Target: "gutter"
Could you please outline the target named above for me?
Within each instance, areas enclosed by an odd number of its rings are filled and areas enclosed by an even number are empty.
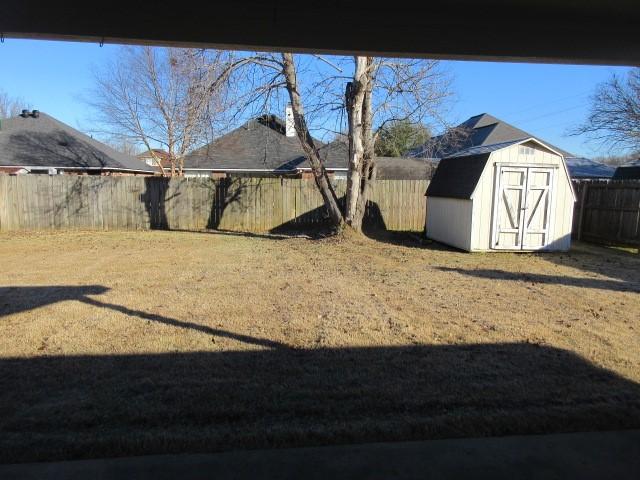
[[[0,165],[0,168],[13,168],[36,169],[47,169],[52,168],[58,170],[77,170],[100,171],[120,171],[140,173],[144,173],[154,175],[159,172],[153,171],[141,170],[111,167],[70,167],[50,166],[46,166],[10,165]]]

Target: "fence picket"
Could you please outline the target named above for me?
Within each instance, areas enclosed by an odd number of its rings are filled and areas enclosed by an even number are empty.
[[[166,228],[195,230],[214,227],[253,232],[268,231],[283,225],[315,226],[326,220],[322,199],[313,180],[304,179],[253,178],[207,179],[91,176],[0,176],[0,231],[14,230],[79,228],[84,229],[132,229]],[[394,181],[384,180],[374,183],[366,217],[373,220],[378,209],[388,229],[420,231],[424,228],[425,202],[423,194],[428,184],[427,180]],[[346,190],[346,180],[340,179],[333,182],[337,195],[343,197]]]

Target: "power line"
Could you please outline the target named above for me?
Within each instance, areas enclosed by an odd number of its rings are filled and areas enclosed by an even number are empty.
[[[530,111],[546,105],[555,104],[571,99],[582,97],[585,97],[592,92],[590,90],[585,91],[567,96],[538,103],[526,108],[506,113],[506,115],[513,115],[517,116],[522,113]]]
[[[517,122],[520,124],[526,124],[534,122],[538,120],[554,116],[570,111],[575,110],[579,108],[584,108],[584,105],[580,104],[581,105],[576,105],[571,107],[560,110],[555,111],[535,117],[531,118],[527,120]]]

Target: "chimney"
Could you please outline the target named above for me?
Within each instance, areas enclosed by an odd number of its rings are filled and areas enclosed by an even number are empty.
[[[292,137],[296,136],[295,122],[294,119],[292,107],[289,102],[286,107],[285,116],[285,127],[286,137]]]

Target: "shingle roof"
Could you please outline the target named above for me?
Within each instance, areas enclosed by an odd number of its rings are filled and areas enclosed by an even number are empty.
[[[496,144],[519,140],[525,138],[538,138],[499,119],[487,113],[483,113],[469,118],[456,127],[461,133],[455,137],[455,142],[442,135],[434,137],[426,144],[412,152],[412,156],[421,156],[428,152],[430,156],[441,157],[449,156],[458,151],[467,149],[471,147]],[[574,155],[566,151],[552,145],[547,142],[543,142],[566,157],[574,157]]]
[[[584,158],[567,158],[566,161],[567,167],[571,178],[610,178],[614,175],[615,168],[611,166],[592,160]]]
[[[224,135],[207,145],[196,150],[185,157],[185,169],[247,170],[294,171],[299,168],[309,168],[309,163],[297,137],[289,137],[285,135],[283,121],[275,116],[270,115],[251,120],[242,126]],[[327,168],[346,168],[346,156],[343,158],[334,151],[334,146],[329,147],[316,139],[316,144]]]
[[[267,115],[252,120],[185,157],[185,169],[199,169],[249,171],[260,170],[274,172],[296,172],[300,169],[309,169],[310,165],[297,137],[286,137],[284,122],[274,115]],[[378,179],[410,178],[429,178],[431,170],[430,162],[413,158],[391,158],[381,157],[376,159],[378,163]],[[348,146],[344,141],[338,140],[325,144],[315,139],[316,145],[326,168],[330,170],[348,169]]]
[[[427,189],[426,195],[433,197],[442,197],[466,199],[470,199],[490,156],[490,153],[483,153],[475,155],[445,158],[440,161],[433,177]]]
[[[377,170],[377,178],[381,180],[417,180],[430,179],[437,166],[437,162],[430,159],[419,159],[392,157],[376,157],[375,159]]]
[[[153,173],[154,169],[136,158],[123,154],[40,111],[38,118],[19,116],[1,120],[0,127],[0,166],[47,167],[74,169],[96,169],[144,172]]]
[[[628,179],[633,179],[635,180],[640,179],[640,159],[627,163],[616,168],[613,179],[617,180]]]

